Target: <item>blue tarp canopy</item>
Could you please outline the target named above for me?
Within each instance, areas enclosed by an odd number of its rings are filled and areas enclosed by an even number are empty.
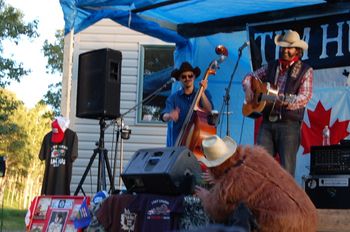
[[[253,0],[255,1],[244,0],[137,0],[60,0],[65,20],[65,34],[74,29],[74,33],[77,33],[98,21],[104,18],[109,18],[123,25],[140,32],[159,38],[168,42],[173,42],[177,43],[184,42],[185,38],[202,36],[219,32],[228,32],[244,28],[246,24],[255,22],[273,20],[291,15],[298,16],[298,14],[313,14],[317,13],[321,10],[329,9],[327,1],[321,0]]]

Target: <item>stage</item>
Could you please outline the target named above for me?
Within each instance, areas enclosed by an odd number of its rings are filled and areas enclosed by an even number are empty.
[[[210,224],[210,220],[202,209],[199,199],[191,196],[186,196],[184,199],[184,207],[180,216],[179,211],[171,213],[175,217],[175,221],[180,224],[175,228],[177,229],[188,230],[192,230],[196,228]],[[123,213],[127,207],[124,209],[128,201],[131,202],[131,200],[136,198],[136,195],[131,196],[123,195],[124,196],[114,195],[108,198],[101,208],[99,208],[100,212],[98,212],[93,223],[93,225],[90,229],[107,226],[107,231],[112,229],[113,224],[112,220],[120,221],[121,218],[126,217]],[[350,209],[317,209],[318,213],[318,223],[317,232],[350,232]],[[133,221],[129,211],[128,216],[128,220],[125,220],[124,228],[129,223]],[[143,225],[135,225],[135,232]],[[146,208],[142,208],[137,207],[139,212],[144,210]],[[111,215],[107,218],[105,218],[101,215]],[[159,216],[155,222],[159,223]],[[118,230],[114,226],[113,231]],[[102,219],[99,224],[98,219]],[[164,202],[164,198],[163,200],[160,202]],[[170,229],[175,229],[174,227]]]
[[[318,232],[349,232],[350,230],[350,209],[318,209]]]

